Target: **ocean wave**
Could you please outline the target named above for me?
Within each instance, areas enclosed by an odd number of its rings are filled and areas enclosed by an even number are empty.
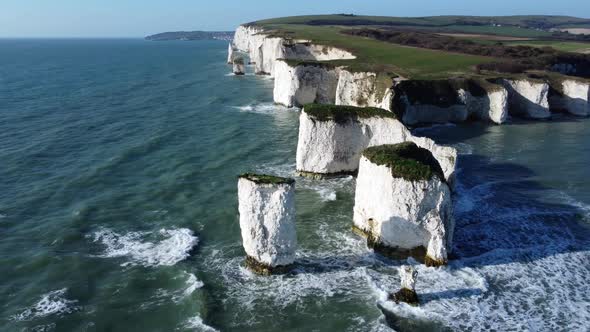
[[[102,243],[106,247],[105,253],[99,256],[109,258],[120,257],[128,257],[131,261],[121,264],[122,266],[135,265],[140,265],[148,267],[153,266],[172,266],[188,257],[191,249],[198,244],[198,239],[191,230],[183,228],[181,229],[162,229],[157,232],[132,232],[122,235],[111,230],[107,229],[102,229],[94,233],[90,236],[93,241]],[[150,239],[155,240],[150,243]]]
[[[27,321],[35,318],[46,317],[52,315],[62,315],[71,313],[79,309],[73,304],[77,303],[77,300],[68,300],[65,295],[67,291],[67,287],[62,289],[53,291],[46,294],[42,295],[41,299],[35,304],[32,307],[28,308],[21,313],[12,317],[15,321]]]
[[[241,106],[233,106],[234,109],[237,109],[243,112],[247,112],[261,114],[268,114],[270,115],[278,113],[276,112],[293,111],[297,111],[297,108],[288,108],[284,106],[271,103],[252,103],[247,105]]]
[[[181,329],[176,329],[179,330],[187,330],[203,332],[218,332],[218,330],[212,327],[205,324],[200,316],[196,316],[188,319],[183,325]]]

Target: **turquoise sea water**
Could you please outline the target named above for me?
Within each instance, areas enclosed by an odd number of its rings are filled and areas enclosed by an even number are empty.
[[[416,130],[416,134],[430,136],[461,150],[456,200],[455,260],[445,269],[419,268],[418,291],[424,305],[417,309],[386,302],[387,292],[395,291],[400,283],[396,268],[402,263],[376,256],[350,231],[354,189],[353,177],[325,181],[297,179],[297,227],[300,247],[295,275],[258,277],[244,269],[237,211],[237,175],[248,170],[293,176],[299,111],[272,105],[272,79],[251,75],[232,77],[225,62],[227,45],[222,42],[150,42],[139,40],[0,40],[0,299],[0,331],[374,331],[446,330],[582,331],[590,329],[590,178],[590,120],[564,117],[554,121],[493,126],[470,124]]]

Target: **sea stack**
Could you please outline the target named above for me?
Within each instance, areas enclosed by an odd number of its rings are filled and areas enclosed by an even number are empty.
[[[233,60],[233,73],[236,75],[244,75],[245,73],[244,61],[243,58],[239,57],[234,59]]]
[[[376,146],[365,150],[361,158],[356,187],[354,214],[354,226],[356,230],[367,236],[369,246],[379,252],[399,258],[403,256],[413,256],[424,261],[429,266],[444,266],[448,260],[447,254],[451,248],[454,225],[452,207],[451,192],[438,162],[428,150],[419,147],[411,141],[399,144]]]
[[[549,103],[552,111],[564,111],[577,116],[586,116],[590,115],[590,82],[571,79],[567,79],[555,83],[552,86],[549,99]]]
[[[243,245],[247,255],[246,264],[250,269],[259,274],[266,275],[286,272],[295,260],[295,253],[297,246],[297,242],[295,222],[295,188],[293,179],[277,177],[275,176],[246,173],[239,177],[238,187],[240,223]]]
[[[401,289],[396,293],[391,295],[390,299],[398,303],[403,302],[415,306],[419,305],[419,300],[415,289],[418,273],[412,266],[401,266],[399,270],[401,279]]]
[[[397,119],[395,114],[383,109],[368,107],[354,107],[350,106],[309,104],[305,106],[300,116],[300,122],[296,161],[297,171],[302,175],[317,177],[354,173],[358,170],[361,154],[367,147],[386,144],[394,144],[411,141],[422,147],[431,151],[443,169],[446,179],[451,180],[454,174],[457,155],[456,149],[449,147],[439,146],[429,139],[416,137]]]
[[[233,44],[231,43],[229,43],[228,50],[228,56],[227,63],[229,64],[233,64],[234,50]]]

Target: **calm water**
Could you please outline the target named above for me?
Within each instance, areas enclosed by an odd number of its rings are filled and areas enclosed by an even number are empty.
[[[397,263],[371,254],[360,239],[350,232],[354,186],[353,178],[325,181],[299,180],[297,195],[299,250],[297,275],[266,277],[253,276],[241,266],[243,258],[237,217],[236,176],[245,170],[291,175],[294,167],[299,111],[273,106],[271,79],[252,76],[230,77],[224,42],[148,42],[137,40],[1,40],[0,45],[0,299],[0,331],[388,331],[380,306],[401,331],[438,329],[473,330],[590,330],[590,177],[590,120],[565,118],[555,121],[490,127],[481,125],[443,126],[416,132],[455,146],[462,152],[456,201],[456,258],[447,269],[420,268],[418,291],[425,305],[416,309],[385,302],[386,294],[398,287]]]

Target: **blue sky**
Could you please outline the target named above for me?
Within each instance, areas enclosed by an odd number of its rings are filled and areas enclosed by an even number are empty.
[[[217,0],[213,1],[193,0],[0,0],[0,37],[140,37],[150,34],[166,31],[185,30],[232,30],[241,23],[248,22],[263,18],[320,13],[348,13],[393,16],[421,16],[454,14],[467,15],[498,15],[543,14],[568,15],[590,18],[590,0],[494,0],[490,1],[474,0],[333,0]]]

